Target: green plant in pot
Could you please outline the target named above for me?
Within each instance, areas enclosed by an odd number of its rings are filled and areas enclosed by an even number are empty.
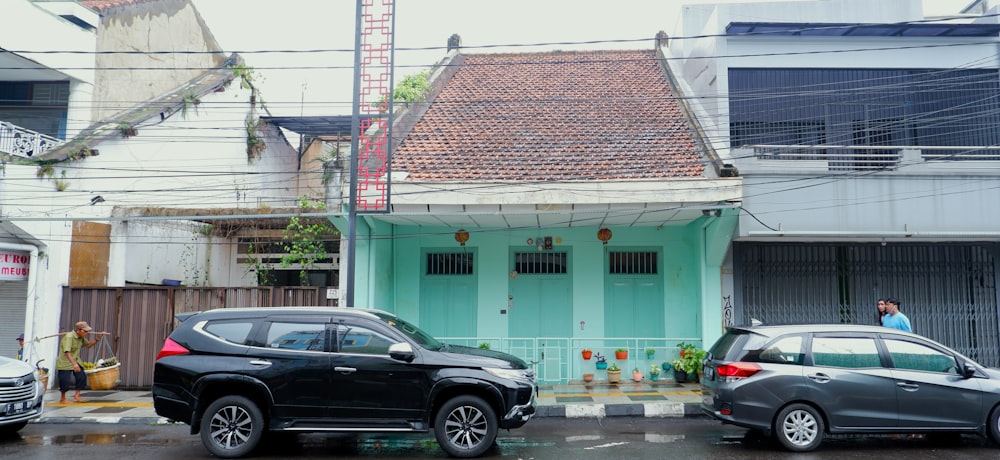
[[[659,366],[654,364],[655,365],[651,365],[650,376],[650,380],[655,381],[659,379],[660,372],[660,368]]]
[[[608,365],[606,361],[606,358],[599,353],[595,353],[596,361],[596,369],[607,369]]]
[[[699,373],[702,369],[702,362],[706,355],[706,351],[697,347],[697,346],[683,342],[678,344],[679,352],[679,357],[671,362],[675,372],[675,378],[678,382],[687,381],[697,382]]]
[[[621,376],[621,370],[618,366],[617,363],[613,363],[607,368],[608,378],[609,383],[619,383]]]

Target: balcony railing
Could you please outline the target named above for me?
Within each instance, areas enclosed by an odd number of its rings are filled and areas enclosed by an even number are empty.
[[[995,162],[1000,160],[1000,146],[901,146],[827,145],[754,145],[749,147],[753,149],[754,157],[761,161],[790,160],[797,161],[801,168],[816,168],[816,162],[832,171],[843,170],[847,171],[894,170],[905,163],[911,166],[916,163],[945,162],[949,163],[975,161],[980,162]]]
[[[699,347],[703,347],[702,339],[693,337],[641,338],[521,338],[499,337],[436,337],[441,341],[449,344],[476,347],[483,343],[490,344],[490,349],[509,353],[521,358],[535,370],[539,383],[551,384],[566,383],[581,379],[583,373],[596,373],[596,354],[599,353],[606,358],[607,363],[616,363],[623,370],[623,374],[631,374],[632,369],[637,368],[647,377],[652,366],[661,366],[663,362],[670,362],[679,356],[678,343],[683,342],[691,343]],[[595,359],[584,360],[580,353],[583,348],[591,349],[595,354]],[[614,353],[618,349],[628,349],[628,357],[624,360],[617,360]],[[599,371],[596,380],[606,380],[607,376],[604,371]],[[654,354],[648,355],[646,350],[653,350]]]
[[[11,123],[0,121],[0,153],[3,153],[28,158],[40,154],[62,142],[61,140],[33,131],[18,126]]]

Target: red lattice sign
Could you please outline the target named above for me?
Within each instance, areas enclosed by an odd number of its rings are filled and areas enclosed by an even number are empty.
[[[360,36],[361,40],[360,85],[360,112],[363,116],[360,125],[358,144],[358,173],[356,210],[361,211],[377,212],[388,210],[389,173],[388,168],[390,147],[388,138],[390,89],[392,76],[393,0],[363,0],[361,8],[362,16]]]

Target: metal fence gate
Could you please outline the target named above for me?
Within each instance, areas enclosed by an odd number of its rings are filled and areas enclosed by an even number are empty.
[[[998,326],[997,256],[1000,245],[992,243],[960,244],[864,244],[830,243],[777,244],[752,242],[735,242],[734,247],[734,324],[748,324],[753,318],[769,324],[831,323],[876,324],[876,302],[877,298],[894,297],[901,301],[901,309],[911,321],[914,332],[945,344],[987,366],[1000,367],[1000,332]]]

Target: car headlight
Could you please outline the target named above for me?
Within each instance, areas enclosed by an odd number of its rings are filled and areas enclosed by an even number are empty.
[[[491,368],[484,368],[484,370],[493,375],[502,378],[514,380],[529,381],[530,379],[528,378],[523,370],[513,369]]]

